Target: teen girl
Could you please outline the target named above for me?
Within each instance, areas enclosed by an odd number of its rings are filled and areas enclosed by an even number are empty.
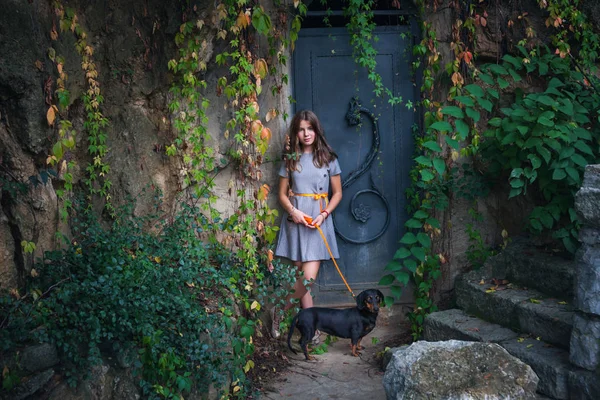
[[[299,270],[303,278],[296,280],[293,293],[286,300],[285,310],[292,307],[291,298],[300,299],[301,308],[309,308],[313,306],[313,300],[310,291],[310,285],[316,279],[322,260],[331,259],[330,255],[321,236],[316,227],[321,227],[334,257],[338,259],[339,255],[333,224],[330,215],[340,202],[342,198],[341,170],[336,155],[325,139],[321,125],[316,115],[312,111],[304,110],[297,113],[292,119],[283,155],[283,161],[279,172],[280,178],[278,195],[280,204],[287,213],[282,219],[275,255],[290,259]],[[271,333],[274,338],[280,337],[279,326],[279,316],[274,307],[271,312],[273,324]],[[312,217],[312,225],[306,221],[305,216]],[[310,282],[308,289],[304,284],[305,280]],[[332,194],[329,199],[328,195],[330,189]]]

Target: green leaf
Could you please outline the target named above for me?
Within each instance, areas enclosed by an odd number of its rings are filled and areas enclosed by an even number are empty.
[[[424,225],[418,220],[414,219],[410,218],[412,219],[407,220],[404,225],[408,228],[415,229],[419,229]]]
[[[498,117],[497,117],[490,119],[488,122],[489,125],[496,127],[500,127],[502,123],[502,119]]]
[[[394,272],[399,271],[403,269],[403,264],[400,262],[396,260],[392,260],[385,266],[384,270],[387,271]]]
[[[441,226],[439,220],[435,218],[431,217],[433,218],[429,218],[424,222],[426,223],[433,227],[433,228],[440,229]]]
[[[404,267],[413,273],[416,271],[418,265],[414,259],[408,259],[404,261]]]
[[[489,100],[482,98],[478,98],[478,102],[480,106],[484,109],[489,112],[491,112],[493,108],[493,104]]]
[[[552,127],[554,126],[554,122],[544,116],[540,116],[537,120],[537,122],[545,126]]]
[[[417,237],[411,232],[406,232],[402,238],[401,237],[400,243],[404,244],[409,245],[413,244],[417,242]]]
[[[551,158],[551,154],[549,150],[542,146],[537,146],[536,149],[538,153],[539,154],[540,154],[547,164],[549,163]]]
[[[495,89],[489,88],[487,90],[488,94],[496,99],[499,99],[499,93]]]
[[[423,142],[422,146],[433,151],[439,152],[443,151],[442,150],[440,146],[437,142],[433,141],[428,141],[424,143]]]
[[[536,101],[545,105],[549,106],[553,106],[556,104],[555,100],[548,96],[543,95],[536,97]]]
[[[443,175],[445,171],[446,166],[444,160],[440,158],[434,158],[433,161],[433,165],[435,169],[438,173],[439,175]]]
[[[470,84],[464,87],[464,88],[471,94],[476,97],[481,98],[485,95],[484,91],[479,85],[475,84]]]
[[[564,179],[567,175],[564,169],[560,168],[556,168],[553,172],[552,177],[553,180],[560,180]]]
[[[532,168],[535,169],[539,168],[542,164],[542,163],[541,159],[534,154],[529,154],[528,157],[532,165]]]
[[[405,247],[400,247],[395,253],[393,258],[396,259],[403,259],[410,256],[411,254],[411,252]]]
[[[512,69],[508,69],[508,71],[510,75],[516,83],[522,80],[521,76],[518,74]]]
[[[571,147],[566,147],[562,149],[559,154],[559,160],[565,159],[566,158],[570,158],[575,152],[575,148]]]
[[[417,236],[417,239],[422,246],[426,248],[430,248],[431,246],[431,240],[429,236],[425,233],[424,232],[420,232]]]
[[[461,119],[458,119],[454,121],[454,122],[456,130],[460,136],[461,140],[465,140],[466,139],[468,135],[470,130],[468,125]]]
[[[429,170],[425,169],[420,171],[422,179],[424,182],[428,182],[435,178],[434,174]]]
[[[389,274],[384,276],[383,276],[378,283],[378,285],[382,286],[386,286],[391,284],[395,279],[394,275]]]
[[[516,188],[522,188],[524,185],[524,181],[520,179],[511,179],[510,182],[511,187]]]
[[[445,121],[438,121],[430,125],[429,129],[433,129],[442,132],[452,132],[453,130],[452,126],[449,122]]]
[[[454,100],[459,102],[464,105],[469,106],[474,106],[475,104],[473,100],[470,96],[458,96],[454,97]]]
[[[489,85],[494,85],[495,83],[495,82],[491,76],[487,74],[483,73],[482,73],[477,76],[477,77],[485,83]],[[489,89],[488,90],[489,92]]]
[[[564,84],[559,78],[553,77],[550,81],[548,85],[549,88],[556,88],[564,86]]]
[[[416,246],[411,248],[411,252],[419,261],[424,262],[425,260],[425,251],[423,247],[418,247]]]
[[[423,165],[428,166],[428,167],[432,166],[432,163],[430,158],[425,156],[420,156],[416,158],[415,157],[415,161],[420,164]]]
[[[503,60],[508,62],[518,69],[522,68],[523,63],[522,62],[522,61],[508,54],[507,54],[502,57]]]
[[[418,210],[414,213],[413,218],[420,219],[424,219],[429,217],[429,215],[427,212],[420,210]]]
[[[539,219],[543,226],[547,228],[548,229],[552,228],[554,221],[552,217],[549,213],[545,212],[541,212],[540,215]]]
[[[577,141],[573,144],[575,148],[576,148],[582,152],[593,156],[594,154],[591,148],[585,143],[581,141]]]
[[[489,69],[493,72],[498,75],[507,75],[508,73],[508,71],[502,66],[495,64],[490,64],[489,67]]]
[[[504,89],[508,87],[509,85],[509,83],[505,80],[501,78],[498,78],[498,84],[501,89]]]
[[[581,167],[584,167],[588,165],[588,163],[586,159],[582,156],[579,154],[573,154],[573,155],[571,158],[572,161],[576,164]]]
[[[578,184],[580,183],[581,179],[579,175],[579,173],[575,168],[571,167],[566,167],[565,170],[569,177],[570,177]]]
[[[443,108],[442,108],[441,112],[445,115],[449,115],[458,118],[464,118],[463,110],[456,106],[447,106]]]
[[[63,155],[63,147],[61,143],[62,142],[59,142],[55,143],[52,150],[53,154],[58,160],[62,159]]]
[[[480,112],[474,109],[475,108],[467,107],[465,111],[466,111],[467,116],[468,116],[473,119],[473,120],[476,124],[478,122],[480,118]]]
[[[449,136],[444,136],[444,138],[447,144],[456,150],[459,150],[459,142]]]
[[[410,277],[410,276],[408,273],[401,271],[400,272],[396,272],[394,275],[395,279],[400,283],[404,284],[404,285],[408,284]]]

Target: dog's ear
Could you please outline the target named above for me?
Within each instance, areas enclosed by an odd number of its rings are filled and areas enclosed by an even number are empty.
[[[385,298],[383,294],[380,290],[377,290],[377,298],[378,302],[380,305],[385,307],[386,306],[385,302]]]
[[[365,307],[365,299],[367,295],[365,290],[356,297],[356,301],[358,310],[362,311]]]

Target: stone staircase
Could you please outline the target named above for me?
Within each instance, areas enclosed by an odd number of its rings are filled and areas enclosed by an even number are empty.
[[[569,352],[575,312],[573,294],[576,266],[575,261],[569,261],[531,246],[524,239],[514,241],[500,254],[489,259],[483,267],[463,275],[456,280],[455,295],[457,308],[433,313],[426,318],[424,325],[424,340],[435,341],[452,339],[498,343],[511,354],[531,366],[539,378],[538,392],[553,399],[600,399],[600,377],[597,373],[577,367],[570,362]]]

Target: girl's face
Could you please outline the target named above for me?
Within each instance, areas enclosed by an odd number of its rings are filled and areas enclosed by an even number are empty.
[[[300,144],[304,152],[311,152],[313,148],[314,143],[316,134],[312,126],[309,121],[303,120],[300,123],[299,129],[297,135]]]

